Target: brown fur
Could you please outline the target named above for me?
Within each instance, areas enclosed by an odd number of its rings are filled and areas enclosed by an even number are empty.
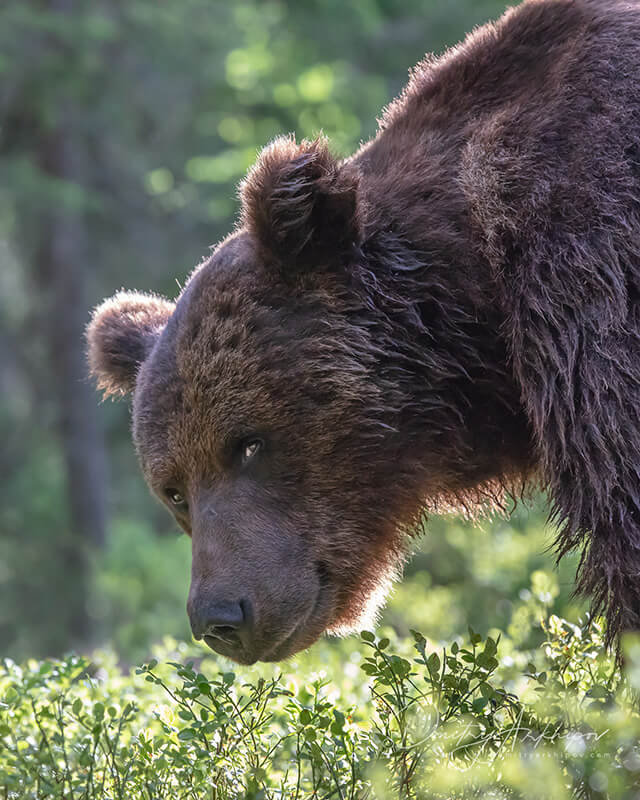
[[[190,613],[195,616],[212,597],[242,598],[251,607],[251,631],[239,641],[212,645],[242,661],[279,659],[313,641],[321,632],[354,626],[400,564],[407,540],[426,507],[490,503],[503,489],[538,481],[548,487],[560,526],[559,553],[584,548],[577,588],[593,597],[596,611],[607,611],[609,635],[640,626],[640,8],[638,0],[529,0],[439,59],[427,59],[415,69],[406,92],[385,111],[377,136],[344,163],[334,160],[325,143],[279,139],[267,148],[241,188],[243,207],[239,228],[195,272],[173,308],[150,297],[148,315],[131,312],[131,297],[117,298],[96,311],[89,333],[92,369],[107,392],[134,390],[134,438],[148,483],[167,503],[166,487],[178,488],[189,501],[177,518],[194,539]],[[243,443],[258,436],[264,447],[248,464],[241,459]]]

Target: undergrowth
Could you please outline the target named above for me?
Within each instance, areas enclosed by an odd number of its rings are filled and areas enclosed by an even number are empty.
[[[627,640],[622,671],[604,651],[601,624],[588,620],[580,627],[552,615],[542,622],[547,642],[537,650],[523,653],[470,629],[466,638],[437,648],[416,631],[411,643],[362,632],[359,660],[361,679],[344,688],[320,673],[301,680],[290,665],[233,672],[212,659],[171,658],[167,652],[126,675],[108,654],[18,664],[5,660],[0,671],[0,799],[55,798],[62,800],[191,798],[214,800],[417,798],[606,798],[640,799],[640,718],[635,691],[640,687],[640,641]]]

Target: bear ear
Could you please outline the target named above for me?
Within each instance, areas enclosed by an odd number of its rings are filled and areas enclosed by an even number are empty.
[[[266,147],[240,187],[242,206],[241,222],[257,239],[264,255],[289,270],[311,267],[338,265],[348,259],[355,245],[360,244],[362,223],[358,195],[358,173],[352,165],[339,163],[330,152],[325,138],[297,143],[293,137],[280,137]]]
[[[97,307],[87,328],[88,358],[91,373],[97,380],[98,388],[104,391],[105,396],[123,395],[133,391],[138,371],[174,310],[174,304],[160,297],[132,292],[120,292]]]

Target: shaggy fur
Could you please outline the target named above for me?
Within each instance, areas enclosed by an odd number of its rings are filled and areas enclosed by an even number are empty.
[[[167,488],[179,488],[186,501],[175,514],[193,539],[192,618],[217,596],[240,598],[251,611],[249,627],[232,643],[213,640],[211,646],[242,661],[279,659],[312,642],[323,631],[350,628],[379,598],[381,586],[392,577],[425,508],[491,504],[502,492],[537,482],[548,488],[560,527],[558,553],[583,549],[577,584],[607,616],[609,637],[640,626],[640,1],[636,0],[528,0],[438,59],[427,59],[415,69],[407,89],[384,113],[377,136],[344,162],[334,160],[326,143],[278,139],[265,150],[241,188],[242,212],[239,228],[196,271],[173,307],[140,295],[116,298],[96,311],[89,332],[92,370],[107,393],[134,390],[134,437],[146,478],[165,503]],[[263,447],[247,464],[240,455],[247,442],[258,439]]]

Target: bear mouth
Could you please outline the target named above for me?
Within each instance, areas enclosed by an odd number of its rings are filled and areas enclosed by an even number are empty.
[[[204,635],[203,640],[213,651],[242,665],[249,666],[259,661],[266,662],[277,662],[283,660],[308,647],[320,637],[330,622],[334,606],[334,599],[327,571],[323,568],[318,568],[318,589],[308,611],[300,617],[289,631],[274,641],[262,641],[255,647],[248,649],[237,634],[231,631],[223,636]]]
[[[282,640],[274,645],[261,655],[259,660],[266,662],[276,662],[281,661],[308,647],[319,638],[326,629],[330,619],[333,606],[332,594],[328,585],[321,582],[311,607],[307,614],[297,622],[292,631]]]
[[[215,652],[240,664],[250,666],[260,659],[252,657],[245,651],[237,637],[229,638],[220,638],[216,636],[206,635],[202,638],[209,648]]]

